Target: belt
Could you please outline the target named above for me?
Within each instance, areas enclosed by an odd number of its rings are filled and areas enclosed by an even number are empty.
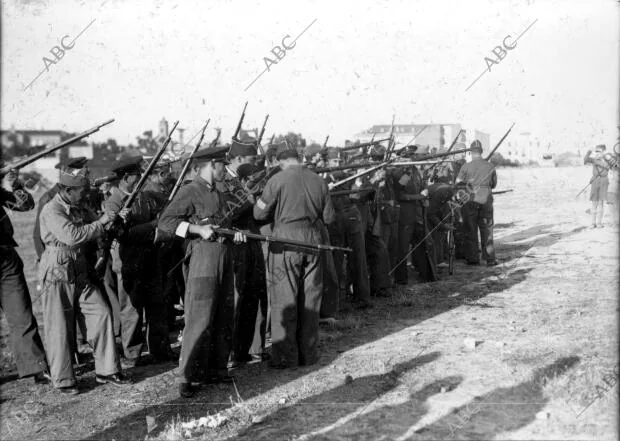
[[[81,246],[56,245],[52,246],[47,246],[46,244],[45,251],[49,250],[52,251],[62,251],[73,252],[76,254],[81,254],[83,250]]]

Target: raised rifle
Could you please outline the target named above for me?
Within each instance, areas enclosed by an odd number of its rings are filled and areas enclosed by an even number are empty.
[[[502,194],[506,193],[513,192],[513,189],[507,189],[509,190],[492,191],[492,194],[495,195]]]
[[[322,148],[325,149],[327,147],[327,143],[329,139],[329,137],[331,136],[327,135]]]
[[[350,170],[367,167],[375,165],[381,162],[375,162],[373,163],[365,163],[349,164],[337,166],[330,167],[316,168],[311,170],[317,173],[328,173],[336,171]]]
[[[329,184],[328,187],[331,190],[342,185],[358,178],[364,176],[382,168],[386,167],[396,159],[394,159],[382,162],[368,169],[358,173],[355,175],[346,178],[340,181],[333,183]],[[368,166],[368,164],[365,165]]]
[[[465,148],[467,149],[455,150],[457,151],[439,153],[431,154],[416,154],[415,152],[411,154],[403,154],[399,157],[414,158],[419,161],[423,161],[427,160],[440,158],[467,152],[472,150],[469,148]]]
[[[245,117],[245,113],[247,108],[248,103],[246,100],[241,116],[234,134],[233,135],[232,139],[236,141],[239,141],[238,136],[242,128],[242,125]]]
[[[386,150],[385,157],[386,160],[389,160],[392,153],[395,147],[394,131],[394,127],[395,115],[393,115],[391,126],[389,141],[388,146]]]
[[[261,155],[265,153],[263,149],[261,144],[264,134],[268,118],[269,118],[269,114],[267,114],[264,121],[263,125],[258,137],[257,142],[257,147]]]
[[[384,138],[386,139],[382,139],[370,142],[344,147],[343,147],[338,150],[342,152],[345,151],[354,150],[378,144],[385,141],[388,141],[392,138]]]
[[[211,119],[208,119],[206,123],[203,127],[200,137],[195,147],[194,147],[186,161],[168,198],[168,202],[172,201],[182,184],[187,173],[188,172],[192,162],[192,156],[196,153],[203,141],[206,129]],[[218,134],[219,137],[219,131]]]
[[[460,135],[463,131],[463,129],[460,129],[456,136],[453,140],[446,153],[450,153],[455,145]],[[435,164],[427,171],[430,173],[432,171],[436,164]],[[444,162],[443,159],[440,163],[440,164]]]
[[[29,156],[28,157],[0,169],[0,178],[13,170],[18,170],[55,151],[81,140],[98,131],[103,127],[115,121],[114,119],[111,119],[90,129],[44,150]]]
[[[180,121],[176,121],[166,140],[161,147],[153,157],[147,168],[142,175],[132,192],[124,202],[120,211],[131,208],[143,186],[145,185],[147,179],[154,169],[157,163],[165,151],[172,139],[172,135]],[[95,266],[95,270],[99,272],[105,264],[107,258],[108,250],[104,250],[105,252],[98,259]],[[111,224],[106,225],[105,230],[108,235],[112,233],[115,229],[118,229],[118,225],[116,222]]]
[[[513,123],[506,133],[504,135],[499,141],[497,144],[485,159],[486,160],[488,161],[496,151],[501,145],[512,129],[514,127],[515,123]]]

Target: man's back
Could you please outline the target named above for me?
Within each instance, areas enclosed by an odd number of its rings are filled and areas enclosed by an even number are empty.
[[[265,204],[268,212],[274,209],[274,230],[297,224],[304,227],[312,227],[318,221],[323,221],[326,225],[332,222],[335,214],[325,181],[313,172],[298,166],[292,166],[271,177],[264,190],[261,199]]]
[[[497,177],[494,165],[480,157],[472,159],[472,161],[463,165],[460,170],[457,180],[463,182],[470,184],[475,189],[474,201],[480,203],[486,203],[489,199],[492,200],[491,189],[495,188],[497,184]]]

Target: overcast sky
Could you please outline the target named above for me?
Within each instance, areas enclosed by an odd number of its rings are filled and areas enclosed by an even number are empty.
[[[529,131],[559,151],[575,149],[577,145],[614,144],[618,133],[618,2],[591,0],[527,0],[283,1],[258,2],[169,0],[165,1],[52,1],[2,1],[2,76],[1,129],[45,128],[79,132],[112,117],[117,121],[90,138],[98,142],[112,136],[124,145],[146,130],[157,132],[157,123],[164,115],[169,121],[180,120],[187,141],[209,116],[212,128],[221,127],[229,140],[245,101],[249,101],[245,128],[259,126],[267,113],[271,114],[265,137],[292,130],[320,143],[328,133],[333,145],[374,124],[389,124],[393,113],[397,123],[460,123],[489,132],[493,144],[514,121],[514,132]],[[294,47],[245,91],[247,87],[265,68],[264,57],[276,58],[269,52],[288,34],[287,45],[307,28]],[[490,52],[506,38],[509,45],[532,24],[510,52],[466,90],[487,67],[484,57],[497,58]],[[56,61],[49,51],[63,39],[66,46],[83,31],[70,50],[46,71],[43,57]],[[43,74],[27,87],[42,70]]]

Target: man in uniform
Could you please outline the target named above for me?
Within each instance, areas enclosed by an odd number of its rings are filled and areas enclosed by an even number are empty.
[[[37,257],[39,261],[44,250],[44,245],[40,236],[40,221],[39,219],[42,208],[58,193],[59,189],[58,182],[55,185],[42,195],[38,202],[34,228],[33,231],[33,240]],[[55,168],[59,170],[59,176],[67,169],[81,169],[86,165],[87,159],[84,157],[78,157],[76,158],[69,158],[56,164]]]
[[[261,244],[257,240],[233,245],[235,282],[235,302],[232,363],[234,368],[253,359],[249,352],[258,331],[261,343],[257,349],[261,351],[255,355],[262,358],[265,345],[264,323],[256,324],[260,304],[266,312],[267,290],[265,263]],[[242,183],[238,172],[241,165],[250,165],[255,163],[257,152],[256,143],[243,143],[239,141],[233,140],[228,155],[230,163],[226,168],[226,173],[222,181],[215,183],[219,190],[223,192],[227,203],[229,216],[226,222],[234,228],[244,232],[259,234],[260,230],[252,215],[252,206],[255,201],[253,196]]]
[[[426,228],[425,208],[424,206],[428,193],[424,186],[421,174],[415,165],[394,170],[394,184],[396,197],[400,205],[398,240],[399,244],[398,253],[398,264],[394,272],[395,282],[399,284],[408,284],[407,258],[411,255],[414,266],[418,272],[421,280],[429,282],[436,280],[436,270],[432,256],[432,240]],[[414,146],[414,151],[421,153],[422,149]],[[410,246],[414,247],[412,251],[409,250]]]
[[[149,351],[156,361],[168,361],[172,359],[168,334],[167,313],[166,303],[164,299],[162,275],[158,257],[159,246],[153,245],[153,241],[158,214],[166,202],[166,197],[161,187],[167,179],[167,164],[154,169],[152,178],[137,197],[131,208],[122,228],[112,245],[112,269],[116,276],[116,287],[120,309],[121,335],[124,355],[123,366],[127,368],[135,367],[139,361],[144,343],[144,336],[142,331],[143,317],[143,309],[146,314],[147,326],[147,340]],[[120,211],[127,197],[133,192],[142,172],[143,158],[139,156],[123,160],[113,171],[120,179],[119,185],[106,201],[105,209],[116,214]]]
[[[179,367],[180,395],[186,398],[192,397],[195,391],[192,382],[202,382],[211,383],[232,382],[232,377],[228,376],[227,366],[231,348],[234,306],[234,274],[232,245],[229,239],[217,236],[212,228],[224,215],[224,196],[216,187],[216,181],[224,179],[227,147],[215,147],[196,152],[193,157],[197,174],[192,183],[183,186],[161,215],[158,226],[161,233],[170,237],[177,236],[188,239],[189,270],[187,280],[184,306],[185,312],[185,323]],[[233,240],[236,244],[245,241],[245,236],[238,232]]]
[[[590,199],[592,203],[591,213],[592,219],[592,228],[603,227],[602,221],[604,212],[604,205],[607,200],[607,194],[609,183],[608,174],[611,167],[610,163],[604,156],[606,148],[605,145],[597,145],[595,151],[594,157],[592,157],[592,151],[588,150],[584,158],[584,164],[593,164],[592,173]]]
[[[72,350],[75,346],[75,326],[76,320],[92,348],[95,361],[96,381],[103,384],[125,385],[132,382],[121,373],[114,339],[111,313],[99,289],[94,269],[94,263],[85,252],[86,245],[104,234],[104,226],[114,221],[116,215],[107,212],[99,220],[85,218],[86,211],[79,206],[90,184],[84,169],[61,172],[59,191],[43,208],[40,218],[41,237],[45,247],[39,266],[39,276],[43,291],[43,304],[47,353],[54,386],[64,392],[71,394],[78,393],[72,362]]]
[[[471,145],[471,162],[464,164],[460,169],[456,182],[466,184],[472,192],[468,201],[462,206],[462,213],[466,237],[465,257],[468,264],[475,265],[480,264],[480,258],[478,250],[478,229],[480,232],[480,244],[482,252],[482,258],[486,260],[489,267],[497,264],[493,242],[493,201],[492,190],[497,184],[497,178],[495,167],[489,162],[482,158],[483,149],[480,140],[474,140]]]
[[[34,201],[30,193],[26,192],[17,178],[17,173],[11,171],[2,178],[2,185],[0,189],[0,308],[4,313],[10,329],[12,351],[21,378],[33,376],[36,383],[48,383],[50,379],[45,353],[42,341],[38,331],[38,325],[32,311],[32,302],[23,271],[23,262],[15,250],[17,244],[13,238],[13,227],[5,208],[16,211],[28,211],[34,209]]]
[[[275,283],[270,283],[272,344],[272,366],[282,368],[313,364],[318,360],[319,318],[323,285],[323,270],[320,253],[316,251],[308,251],[278,243],[271,243],[269,249],[269,271]],[[274,175],[267,183],[263,192],[254,207],[254,216],[258,219],[266,219],[272,216],[274,221],[273,232],[274,236],[312,243],[321,243],[321,223],[328,224],[334,220],[334,211],[325,181],[313,172],[303,168],[295,150],[279,147],[277,157],[282,171]],[[275,278],[276,271],[282,272],[285,276]]]

